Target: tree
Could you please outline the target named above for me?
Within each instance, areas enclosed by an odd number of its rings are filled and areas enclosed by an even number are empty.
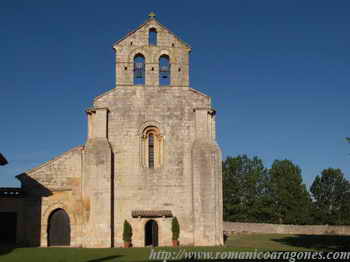
[[[321,172],[321,176],[317,176],[311,186],[310,190],[312,194],[314,200],[313,204],[314,216],[315,222],[322,224],[333,224],[335,225],[350,224],[350,183],[345,178],[341,170],[339,169],[328,168]]]
[[[227,221],[252,222],[259,222],[264,219],[264,213],[263,198],[265,186],[266,175],[267,173],[262,161],[259,158],[255,157],[251,159],[245,155],[240,155],[236,157],[228,157],[223,163],[223,191],[224,213],[224,219]]]
[[[274,212],[271,215],[271,222],[289,224],[306,224],[310,222],[310,215],[311,199],[306,187],[302,182],[301,169],[290,161],[288,160],[275,160],[272,165],[271,169],[269,171],[269,180],[267,184],[268,195],[267,197],[266,204],[272,207]]]

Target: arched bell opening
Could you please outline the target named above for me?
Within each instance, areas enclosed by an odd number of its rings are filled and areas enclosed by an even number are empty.
[[[149,45],[155,45],[153,46],[157,45],[157,30],[155,28],[151,28],[149,31]]]
[[[168,55],[161,55],[159,59],[159,84],[162,86],[166,86],[170,85],[171,81],[170,68],[170,59]]]
[[[144,85],[145,83],[145,58],[142,54],[138,53],[140,54],[136,54],[134,58],[134,85]]]

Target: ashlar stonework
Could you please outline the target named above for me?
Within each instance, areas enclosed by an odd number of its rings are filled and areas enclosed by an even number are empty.
[[[221,152],[216,140],[215,110],[212,109],[210,97],[189,87],[189,55],[192,48],[181,40],[155,19],[152,15],[139,27],[114,44],[116,67],[116,87],[94,99],[92,107],[86,110],[88,121],[88,136],[85,145],[77,147],[35,168],[17,176],[21,183],[25,197],[16,199],[20,220],[27,223],[19,223],[18,232],[19,240],[30,245],[50,246],[49,228],[57,225],[50,224],[50,218],[56,210],[63,209],[69,218],[70,235],[67,243],[72,246],[91,247],[114,247],[123,245],[123,224],[125,220],[129,222],[133,230],[132,242],[135,247],[145,246],[147,234],[156,235],[159,246],[169,246],[172,242],[171,224],[173,217],[177,217],[180,225],[180,245],[210,246],[223,244],[223,222]],[[150,220],[156,221],[156,232],[146,232],[146,223]],[[160,64],[161,59],[166,59],[167,65]],[[163,80],[169,81],[164,86]]]

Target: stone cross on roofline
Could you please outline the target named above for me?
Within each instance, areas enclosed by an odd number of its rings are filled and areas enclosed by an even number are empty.
[[[154,19],[156,16],[157,15],[153,12],[150,12],[148,16],[149,18]]]

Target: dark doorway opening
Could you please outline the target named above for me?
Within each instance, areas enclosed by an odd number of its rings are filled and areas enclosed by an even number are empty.
[[[3,244],[14,244],[16,243],[17,221],[17,213],[15,212],[0,212],[0,222],[1,220],[0,229],[0,243]]]
[[[48,224],[48,246],[70,246],[70,233],[71,233],[69,216],[68,215],[63,209],[56,209],[50,214]]]
[[[154,246],[152,247],[158,246],[158,226],[157,222],[153,220],[150,220],[146,223],[145,228],[145,246]]]

